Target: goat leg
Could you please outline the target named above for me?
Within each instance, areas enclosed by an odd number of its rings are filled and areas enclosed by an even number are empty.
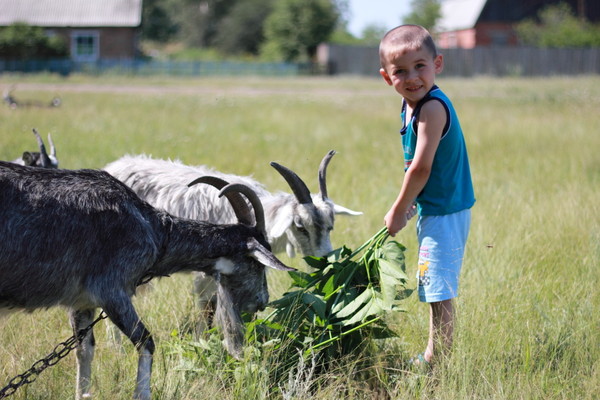
[[[130,298],[124,295],[119,299],[118,297],[113,298],[111,303],[104,304],[103,308],[105,312],[111,320],[133,343],[139,354],[136,387],[134,393],[133,398],[137,400],[151,400],[150,380],[152,368],[153,356],[155,345],[150,333],[141,321],[134,308]]]
[[[199,319],[196,328],[196,335],[201,338],[205,332],[210,329],[212,325],[216,307],[216,294],[217,288],[216,283],[213,277],[202,272],[197,272],[194,281],[194,291],[197,296],[197,301],[199,312]]]
[[[76,349],[77,368],[76,399],[91,398],[90,387],[91,389],[91,366],[94,354],[95,340],[92,329],[90,329],[82,340],[78,341],[78,345]],[[80,330],[87,328],[93,321],[95,313],[95,309],[89,309],[85,310],[70,310],[69,315],[70,323],[76,337]]]

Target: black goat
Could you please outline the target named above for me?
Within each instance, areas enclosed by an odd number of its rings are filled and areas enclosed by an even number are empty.
[[[33,132],[36,138],[40,152],[35,152],[25,151],[21,157],[11,161],[16,164],[28,166],[32,166],[46,168],[58,168],[58,160],[56,156],[56,149],[51,137],[48,133],[48,139],[51,149],[50,156],[47,152],[43,140],[35,128]]]
[[[68,307],[74,333],[92,323],[97,308],[102,308],[108,316],[135,345],[139,353],[137,380],[133,398],[147,400],[151,398],[150,381],[154,343],[150,333],[141,321],[132,304],[131,298],[140,282],[182,271],[202,271],[214,277],[219,286],[218,306],[222,315],[229,316],[232,325],[238,323],[241,310],[254,312],[265,307],[268,301],[265,266],[281,270],[293,270],[279,261],[271,252],[264,233],[264,215],[258,197],[241,185],[229,185],[220,191],[230,199],[238,217],[239,224],[220,225],[179,218],[154,208],[140,199],[125,185],[105,172],[94,170],[67,170],[35,168],[0,161],[0,311],[21,309],[29,311],[59,305]],[[94,344],[93,331],[90,330],[77,348],[77,398],[89,395]],[[240,191],[247,197],[255,211],[253,216]]]

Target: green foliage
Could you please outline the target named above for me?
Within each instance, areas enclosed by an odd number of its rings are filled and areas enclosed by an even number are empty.
[[[224,53],[229,54],[250,54],[257,55],[264,40],[264,31],[263,33],[264,22],[271,11],[273,0],[247,0],[236,3],[229,12],[220,22],[216,31],[214,41],[214,46]]]
[[[340,357],[359,351],[371,339],[382,339],[396,336],[384,322],[385,312],[403,311],[399,304],[413,292],[406,288],[407,278],[405,271],[404,246],[395,241],[386,242],[388,237],[387,229],[383,228],[357,250],[353,252],[345,246],[335,250],[325,257],[305,257],[305,261],[314,271],[309,273],[297,271],[289,272],[292,282],[291,290],[269,305],[275,309],[268,317],[250,323],[248,330],[249,342],[278,343],[275,347],[290,353],[286,358],[293,359],[300,353],[306,357],[315,352],[319,353],[322,362],[327,363]]]
[[[173,38],[179,29],[173,20],[173,16],[170,12],[169,3],[162,0],[144,0],[143,3],[141,34],[143,39],[161,42],[166,42]]]
[[[362,34],[362,43],[369,45],[374,45],[378,46],[380,41],[383,36],[387,33],[388,29],[384,27],[376,25],[368,25],[363,29]]]
[[[328,42],[336,44],[349,45],[359,45],[363,42],[361,39],[356,37],[346,30],[344,29],[337,28],[332,34],[328,40]]]
[[[180,28],[178,37],[188,46],[197,47],[211,47],[218,31],[219,24],[232,8],[236,4],[237,0],[206,0],[199,3],[195,0],[172,0],[176,3],[175,20]]]
[[[403,19],[403,23],[420,25],[433,32],[437,22],[441,16],[441,5],[440,0],[411,0],[411,12]]]
[[[280,0],[274,3],[274,9],[265,22],[265,32],[266,42],[262,52],[269,58],[281,57],[286,61],[298,61],[311,60],[316,53],[317,46],[328,39],[336,27],[338,16],[336,8],[330,0]]]
[[[46,36],[43,29],[39,27],[35,27],[22,23],[17,23],[0,29],[0,57],[4,59],[17,60],[38,60],[67,57],[68,53],[67,45],[63,39],[57,36],[51,37]]]
[[[520,40],[523,44],[534,46],[559,48],[570,47],[589,47],[600,46],[600,25],[581,20],[574,15],[570,6],[566,3],[560,3],[555,5],[550,5],[541,9],[538,15],[539,22],[532,20],[526,20],[518,24],[515,29]]]

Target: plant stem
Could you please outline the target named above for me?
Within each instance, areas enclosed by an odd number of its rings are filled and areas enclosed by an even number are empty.
[[[341,334],[326,340],[314,346],[310,349],[309,348],[309,352],[317,349],[326,345],[327,345],[332,342],[338,340],[347,335],[368,325],[381,319],[381,317],[379,316],[363,323],[347,331],[341,333]]]

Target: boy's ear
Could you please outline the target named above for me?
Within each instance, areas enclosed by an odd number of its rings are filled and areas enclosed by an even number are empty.
[[[443,70],[444,64],[443,59],[443,55],[439,54],[438,54],[434,60],[435,69],[435,73],[438,74],[442,72]]]
[[[391,79],[387,73],[384,68],[381,68],[379,72],[380,72],[380,74],[389,86],[391,86],[393,85]]]

